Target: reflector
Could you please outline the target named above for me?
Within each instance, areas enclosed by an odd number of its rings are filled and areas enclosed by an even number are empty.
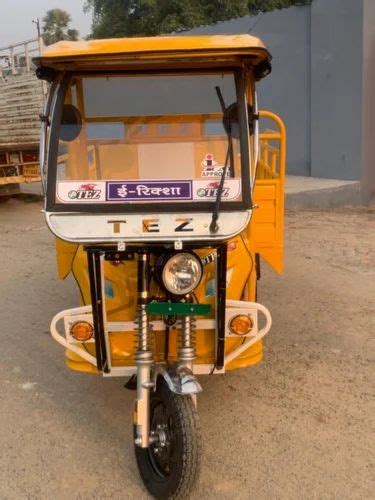
[[[94,334],[94,330],[92,325],[88,322],[84,321],[78,321],[74,323],[73,323],[70,329],[70,335],[76,340],[80,342],[84,342],[90,340]]]
[[[230,320],[229,324],[229,328],[232,333],[238,335],[245,335],[249,333],[252,329],[253,327],[253,322],[250,316],[244,314],[240,314],[235,316]]]

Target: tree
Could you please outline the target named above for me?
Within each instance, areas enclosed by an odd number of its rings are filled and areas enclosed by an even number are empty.
[[[312,0],[87,0],[83,10],[92,12],[93,16],[92,33],[89,38],[98,38],[132,36],[147,36],[178,31],[229,19],[290,6],[310,3]]]
[[[42,34],[44,43],[48,45],[55,43],[61,40],[77,40],[79,35],[78,30],[67,28],[71,21],[71,17],[69,13],[59,8],[55,8],[48,11],[43,19],[44,24],[42,30],[43,30]]]

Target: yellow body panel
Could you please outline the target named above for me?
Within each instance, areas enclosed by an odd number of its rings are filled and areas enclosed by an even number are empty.
[[[37,59],[42,64],[48,66],[54,61],[86,61],[90,59],[99,60],[103,59],[108,60],[122,56],[128,60],[133,57],[139,59],[148,60],[156,58],[171,59],[178,55],[179,59],[184,57],[216,55],[253,56],[259,62],[270,57],[263,43],[260,39],[248,34],[235,35],[191,36],[171,36],[105,39],[101,40],[61,41],[44,49],[42,58]]]
[[[77,253],[78,245],[72,244],[64,241],[60,239],[56,238],[57,267],[59,279],[65,279],[72,270],[72,266],[75,255]]]
[[[24,183],[28,183],[37,182],[41,180],[40,176],[30,177],[29,177],[22,175],[18,175],[20,176],[2,177],[0,179],[0,185],[4,185],[17,183],[21,184]]]
[[[17,167],[19,167],[21,171],[19,175],[5,176],[3,170],[4,168],[15,166],[11,159],[6,163],[0,164],[0,185],[17,184],[30,183],[35,182],[39,182],[41,179],[39,171],[39,164],[30,162],[22,162],[17,163]],[[4,153],[9,157],[9,153]],[[19,152],[16,153],[19,154]]]
[[[284,220],[284,195],[286,160],[286,130],[283,121],[274,113],[267,111],[260,111],[260,118],[271,121],[276,130],[268,130],[260,135],[260,152],[258,161],[257,178],[254,193],[254,202],[256,206],[249,229],[249,237],[254,243],[255,252],[260,254],[271,267],[280,274],[283,268],[283,242]]]

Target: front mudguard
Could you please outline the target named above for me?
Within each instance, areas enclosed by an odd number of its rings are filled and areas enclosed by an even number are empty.
[[[158,364],[153,367],[153,373],[155,388],[158,376],[163,377],[171,391],[176,394],[181,395],[193,395],[202,392],[202,388],[192,371],[187,366],[171,365],[168,368],[163,365]]]

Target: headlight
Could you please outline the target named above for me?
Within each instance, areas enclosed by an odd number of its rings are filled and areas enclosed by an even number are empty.
[[[161,279],[166,290],[175,295],[183,295],[187,294],[193,290],[198,286],[202,276],[202,265],[199,257],[192,253],[188,252],[180,252],[168,257],[164,257],[160,263],[161,271]]]

